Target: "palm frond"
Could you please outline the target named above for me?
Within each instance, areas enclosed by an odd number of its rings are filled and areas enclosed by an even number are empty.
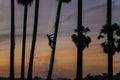
[[[114,43],[115,44],[112,44],[113,54],[114,56],[115,52],[120,52],[120,38],[119,40],[120,36],[120,26],[116,23],[115,22],[112,26],[113,35],[113,39],[112,39]],[[104,25],[103,26],[101,30],[100,31],[100,35],[99,33],[98,39],[104,38],[108,31],[108,27],[110,26]],[[101,44],[102,47],[104,52],[107,53],[108,53],[108,43],[106,41]]]
[[[104,38],[104,36],[100,34],[97,39],[99,39]]]
[[[89,45],[91,42],[91,38],[87,36],[86,39],[86,46],[89,47]]]
[[[85,28],[86,32],[90,32],[90,29],[87,27]]]
[[[120,37],[120,29],[118,29],[115,33],[116,35]]]
[[[104,52],[107,53],[108,53],[108,45],[106,41],[102,43],[101,44],[101,45],[103,49]]]
[[[120,27],[117,23],[114,23],[112,26],[113,31],[115,31],[119,29]]]
[[[82,50],[89,46],[89,45],[91,41],[91,39],[88,35],[87,37],[87,32],[89,32],[91,30],[87,27],[82,26],[80,30],[75,29],[75,32],[81,31],[82,33],[81,37],[82,41],[82,46],[81,44]],[[75,44],[77,47],[78,43],[78,35],[74,34],[72,36],[72,40]]]
[[[108,26],[107,25],[103,25],[102,29],[100,30],[100,34],[106,34],[108,31]]]
[[[72,40],[77,47],[78,42],[78,38],[76,34],[73,34],[72,36]]]

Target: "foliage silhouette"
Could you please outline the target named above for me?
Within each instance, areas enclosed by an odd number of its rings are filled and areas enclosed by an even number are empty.
[[[114,51],[113,56],[116,52],[119,53],[120,51],[120,26],[116,23],[115,22],[112,26],[113,34],[113,42],[114,40],[113,51]],[[108,26],[107,25],[103,25],[102,29],[100,31],[100,35],[99,33],[98,39],[100,39],[105,38],[105,37],[107,34],[108,30]],[[108,50],[108,43],[106,39],[102,44],[101,42],[101,45],[103,49],[104,52],[106,53],[110,52]]]
[[[108,27],[109,25],[107,34],[108,48],[108,80],[113,80],[113,56],[114,52],[113,47],[114,43],[113,38],[113,32],[111,27],[112,25],[112,0],[107,0],[107,18],[106,23]]]
[[[26,40],[26,35],[27,21],[27,15],[28,9],[28,5],[32,5],[30,4],[34,1],[32,0],[17,0],[19,4],[20,4],[24,6],[24,13],[23,26],[23,36],[22,49],[22,59],[21,63],[22,61],[21,66],[21,80],[24,80],[25,68],[25,54]]]
[[[15,42],[15,15],[14,11],[15,13],[14,0],[11,0],[11,33],[10,46],[10,80],[14,80],[14,56]]]
[[[83,54],[83,51],[84,49],[89,47],[89,44],[91,43],[91,38],[89,36],[87,36],[87,33],[90,32],[90,29],[88,27],[85,28],[84,26],[81,26],[81,30],[80,30],[82,34],[81,34],[81,41],[82,41],[82,44],[80,45],[81,47],[80,48],[82,52],[81,53],[77,53],[77,54]],[[74,34],[72,35],[72,40],[75,43],[76,46],[78,48],[79,45],[78,44],[79,43],[79,40],[78,40],[78,34]],[[77,60],[79,60],[81,63],[77,63],[77,68],[80,68],[78,70],[80,70],[81,69],[82,70],[82,62],[83,62],[82,56],[80,56],[80,57],[78,56],[78,59]],[[79,76],[76,76],[76,80],[82,80],[82,75],[78,73],[75,73],[78,74]],[[75,30],[75,32],[78,32],[79,30]],[[80,78],[79,76],[81,76]],[[77,71],[77,72],[79,72]],[[81,58],[81,59],[80,59]],[[82,72],[82,71],[81,71]]]
[[[38,21],[39,13],[39,0],[36,0],[35,3],[35,11],[34,22],[34,26],[32,39],[31,52],[30,54],[29,65],[28,71],[27,80],[32,80],[32,72],[33,64],[34,56],[35,46],[37,34]]]
[[[113,41],[112,48],[112,57],[115,53],[119,53],[120,51],[120,26],[116,23],[111,26],[112,32],[113,33],[112,36],[113,39],[111,40]],[[100,31],[100,35],[99,33],[98,39],[100,39],[105,38],[108,33],[108,30],[109,26],[105,25],[103,25],[102,29]],[[106,40],[102,43],[101,44],[102,47],[104,52],[109,54],[109,50],[108,47],[109,49],[108,41]],[[112,77],[108,78],[110,79]],[[112,61],[113,63],[113,58]],[[109,73],[107,74],[109,75]],[[109,62],[109,61],[108,60],[108,62]],[[113,64],[112,65],[113,67]],[[108,77],[109,77],[109,76],[108,76]]]
[[[58,2],[57,12],[56,15],[56,19],[54,27],[55,27],[55,30],[53,36],[54,34],[53,41],[52,54],[51,55],[50,64],[48,73],[47,80],[51,80],[51,78],[53,70],[54,60],[55,56],[56,44],[58,32],[58,28],[59,24],[60,15],[62,4],[63,3],[67,3],[71,1],[72,0],[57,0]]]
[[[106,34],[107,34],[107,41],[106,41],[101,44],[103,48],[104,51],[108,53],[108,80],[113,80],[113,56],[115,53],[115,46],[114,41],[115,43],[113,35],[114,29],[111,27],[113,27],[112,24],[112,0],[107,0],[107,13],[106,26],[103,26],[103,29],[101,29],[100,35],[99,34],[98,39],[103,38],[105,37],[101,34],[101,33]]]
[[[82,23],[82,0],[78,0],[78,10],[77,23],[77,31],[78,29],[77,33],[78,35],[77,34],[78,38],[77,42],[78,40],[77,47],[77,67],[76,76],[76,80],[82,80],[83,73],[82,70],[83,66],[82,68],[82,55],[83,57],[82,50],[82,45],[81,47],[82,43],[82,35],[81,37],[82,33],[82,29],[81,31]]]
[[[81,28],[82,33],[81,37],[82,39],[82,43],[83,41],[81,48],[82,46],[82,50],[84,50],[87,46],[88,48],[91,41],[91,39],[88,35],[87,37],[87,32],[90,32],[90,30],[87,26],[86,29],[83,25]],[[78,35],[77,34],[73,34],[72,36],[72,40],[75,44],[77,48],[78,45]],[[75,32],[78,32],[78,30],[75,30]]]

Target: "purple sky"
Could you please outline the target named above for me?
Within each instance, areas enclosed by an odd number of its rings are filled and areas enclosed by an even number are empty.
[[[98,54],[96,53],[103,53],[101,48],[100,47],[100,42],[96,39],[98,34],[101,27],[101,26],[105,24],[106,16],[106,1],[108,0],[83,0],[83,25],[86,26],[90,26],[88,27],[92,30],[89,34],[92,38],[92,42],[89,49],[85,50],[85,59],[84,66],[88,69],[84,69],[84,75],[85,75],[91,72],[94,74],[101,73],[105,71],[106,67],[106,61],[102,64],[103,60],[108,60],[106,59],[106,55],[102,54]],[[74,71],[75,73],[75,65],[75,55],[73,55],[73,53],[75,54],[76,52],[75,45],[72,43],[71,36],[73,34],[77,24],[77,0],[70,0],[72,1],[68,4],[63,3],[61,14],[60,24],[59,29],[58,44],[57,48],[58,52],[55,70],[54,72],[54,76],[58,76],[73,77],[75,76]],[[54,29],[55,16],[57,7],[57,3],[56,0],[40,0],[39,20],[38,31],[37,43],[36,48],[36,54],[43,57],[51,57],[47,54],[48,51],[50,54],[50,49],[48,46],[48,44],[46,36],[47,33],[52,33]],[[10,36],[9,38],[10,32],[10,0],[0,0],[0,46],[2,46],[0,49],[0,57],[4,57],[3,61],[7,63],[3,65],[0,65],[0,70],[3,70],[3,72],[0,71],[0,76],[5,76],[9,74],[9,69],[5,67],[10,64],[7,64],[9,61],[9,42]],[[18,63],[20,64],[20,59],[22,58],[18,57],[22,55],[18,52],[22,49],[18,49],[21,47],[22,38],[21,34],[22,36],[23,10],[23,6],[19,5],[16,2],[15,10],[16,10],[15,14],[16,20],[15,19],[16,35],[16,42],[19,43],[15,46],[17,46],[16,51],[16,64]],[[33,4],[29,9],[28,19],[27,38],[27,56],[26,56],[28,59],[30,49],[32,32],[33,28],[34,10],[34,2]],[[34,75],[39,75],[43,73],[45,73],[41,76],[45,77],[47,70],[48,67],[42,67],[41,63],[45,64],[43,66],[48,65],[49,61],[45,63],[44,58],[40,59],[37,56],[35,66]],[[120,0],[113,0],[113,23],[116,22],[119,24],[120,20]],[[116,66],[117,64],[120,65],[119,57],[118,56],[115,60],[116,64],[115,65],[115,72],[117,72],[119,66]],[[95,61],[93,60],[99,61],[100,64],[94,63],[92,65],[88,64],[86,60],[89,60],[90,62]],[[73,62],[61,61],[61,57],[65,57],[67,59],[71,61],[74,57]],[[64,51],[68,52],[71,51],[71,53],[68,58],[64,55]],[[102,57],[100,58],[95,58],[91,56],[95,55],[99,57],[99,55]],[[37,65],[38,63],[41,70],[37,70]],[[20,71],[16,71],[16,75],[19,76]],[[17,69],[20,68],[20,65],[15,65]],[[92,53],[89,58],[87,52]],[[26,66],[27,66],[28,60],[27,58],[26,62]],[[62,64],[67,64],[65,63],[69,63],[69,64],[65,66]],[[92,67],[95,67],[95,71],[93,71]],[[68,66],[72,66],[69,69]],[[67,56],[69,54],[68,53],[65,55]],[[43,54],[43,53],[47,53],[46,54],[47,55]],[[68,74],[66,73],[71,73],[72,74]],[[65,72],[62,71],[65,70]],[[43,46],[45,47],[40,47]]]

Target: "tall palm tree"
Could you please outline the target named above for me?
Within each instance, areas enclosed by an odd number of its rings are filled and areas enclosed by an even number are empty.
[[[113,56],[114,52],[113,47],[114,43],[113,42],[113,32],[111,27],[112,19],[112,9],[111,11],[112,7],[111,9],[112,5],[112,0],[107,0],[107,21],[106,21],[108,28],[107,36],[108,46],[108,80],[113,80]]]
[[[82,80],[82,75],[83,77],[82,70],[82,64],[81,66],[82,62],[82,45],[81,47],[82,43],[82,35],[81,37],[82,33],[82,29],[81,31],[82,23],[82,0],[78,0],[78,18],[77,22],[78,20],[77,25],[78,35],[78,39],[77,52],[77,67],[76,80]]]
[[[111,25],[112,21],[112,0],[107,0],[107,18],[106,23],[108,27],[107,37],[108,45],[108,80],[113,80],[113,64],[112,66],[113,62],[113,56],[114,52],[113,47],[114,43],[113,38],[113,33]]]
[[[83,59],[81,58],[83,58],[82,54],[83,56],[83,50],[87,47],[88,47],[91,42],[91,39],[88,35],[87,37],[87,32],[91,31],[90,30],[88,27],[84,28],[86,27],[82,26],[80,32],[81,30],[82,35],[81,33],[81,40],[82,42],[80,46],[81,52],[82,53],[77,53],[77,67],[76,80],[82,80],[82,67]],[[79,34],[73,34],[72,36],[72,40],[75,44],[78,49],[79,44],[78,43],[80,42],[78,38],[79,38],[78,35]],[[75,32],[78,32],[80,30],[75,30]]]
[[[101,44],[102,47],[104,52],[108,54],[108,80],[113,80],[113,55],[118,52],[119,54],[120,50],[120,26],[119,25],[115,23],[116,24],[111,25],[112,35],[111,37],[112,43],[113,44],[109,43],[108,39],[106,40],[102,43]],[[100,31],[100,33],[98,37],[98,39],[105,38],[106,34],[107,36],[109,32],[109,27],[106,23],[106,25],[104,25]]]
[[[15,19],[14,15],[15,17],[14,10],[15,10],[14,7],[15,9],[14,4],[14,0],[11,0],[11,38],[10,43],[11,41],[10,48],[10,80],[14,80],[14,55],[15,41],[14,37],[15,35]]]
[[[59,23],[60,15],[62,4],[63,3],[67,3],[71,1],[72,0],[57,0],[58,2],[57,12],[56,15],[56,19],[54,27],[55,28],[54,31],[54,36],[53,41],[52,52],[51,56],[49,69],[48,73],[47,80],[51,80],[51,78],[53,70],[54,60],[55,56],[56,44],[58,32]]]
[[[107,21],[106,21],[108,28],[107,36],[108,46],[108,80],[113,80],[113,64],[112,66],[113,62],[113,56],[114,52],[113,47],[114,43],[113,42],[113,32],[111,27],[112,19],[112,9],[111,11],[112,7],[112,0],[107,0]]]
[[[28,71],[27,80],[32,80],[32,70],[33,66],[34,54],[35,46],[37,33],[38,21],[39,14],[38,16],[39,12],[39,0],[36,0],[35,5],[35,10],[34,23],[34,27],[32,41],[31,52],[30,56],[29,65]]]
[[[34,1],[32,0],[17,0],[19,4],[23,5],[24,7],[24,14],[23,27],[23,37],[22,50],[22,59],[21,63],[22,61],[21,66],[21,80],[24,80],[25,68],[25,54],[26,40],[26,34],[27,20],[27,15],[28,9],[28,5],[32,5],[30,4]]]

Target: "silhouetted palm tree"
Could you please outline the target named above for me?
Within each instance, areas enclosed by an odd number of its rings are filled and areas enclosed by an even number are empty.
[[[77,51],[77,69],[76,76],[76,80],[82,80],[82,75],[83,77],[82,70],[82,64],[81,66],[82,62],[82,54],[83,56],[82,51],[82,45],[81,47],[82,43],[82,35],[81,37],[82,33],[82,29],[81,31],[82,25],[82,0],[78,0],[78,16],[77,20],[78,18],[77,23],[78,36],[78,40]]]
[[[26,31],[27,23],[27,19],[28,5],[29,5],[34,1],[32,0],[17,0],[19,4],[23,5],[24,7],[24,14],[23,27],[23,37],[22,50],[22,59],[21,63],[22,61],[21,66],[21,80],[24,80],[25,68],[25,54],[26,40]]]
[[[111,27],[112,31],[111,41],[112,39],[112,44],[107,43],[109,42],[108,39],[106,40],[102,43],[101,44],[102,47],[104,52],[108,54],[108,80],[113,80],[113,56],[117,51],[119,54],[120,50],[120,26],[119,25],[115,23],[115,25],[114,23]],[[106,34],[107,36],[109,32],[109,26],[108,25],[104,25],[100,31],[100,33],[98,37],[98,39],[105,38]],[[109,56],[110,54],[110,58],[109,60]],[[110,45],[110,50],[109,48]]]
[[[15,11],[14,7],[15,9],[14,4],[14,0],[11,0],[11,38],[10,43],[11,41],[10,48],[10,80],[14,80],[14,55],[15,41],[14,37],[15,35],[15,20],[14,9]]]
[[[83,26],[82,25],[80,30],[75,30],[75,32],[81,31],[81,40],[82,42],[80,46],[81,52],[82,53],[77,53],[77,61],[78,59],[77,63],[77,67],[76,80],[82,80],[82,66],[83,58],[82,60],[83,54],[83,50],[87,47],[88,47],[91,41],[91,39],[88,35],[87,37],[87,32],[91,31],[90,30],[87,26],[86,28]],[[75,44],[78,49],[79,44],[77,43],[80,43],[79,39],[78,34],[73,34],[72,36],[72,40]]]
[[[107,0],[107,19],[106,23],[108,27],[107,37],[108,45],[108,80],[113,80],[113,56],[114,52],[113,47],[114,43],[113,38],[113,33],[111,24],[112,22],[112,0]]]
[[[107,0],[107,18],[106,23],[108,27],[107,37],[108,45],[108,80],[113,80],[113,64],[112,66],[113,62],[113,56],[114,52],[113,47],[114,43],[113,38],[113,33],[111,25],[112,21],[112,0]]]
[[[58,31],[59,22],[61,9],[62,3],[67,3],[71,1],[72,0],[57,0],[58,2],[58,4],[56,16],[56,21],[54,26],[55,28],[54,34],[52,35],[54,35],[53,40],[52,52],[51,56],[49,69],[48,73],[47,80],[51,80],[51,78],[53,70],[54,60],[55,56],[56,44],[57,39]]]
[[[113,61],[114,47],[113,49],[114,45],[113,32],[111,24],[112,24],[112,0],[107,0],[107,16],[106,23],[107,27],[106,25],[108,31],[107,32],[107,43],[108,41],[107,45],[108,43],[108,49],[107,47],[108,51],[108,80],[113,80]]]
[[[35,5],[35,10],[34,23],[34,27],[32,41],[31,50],[29,64],[28,73],[27,80],[32,80],[32,70],[33,66],[34,54],[35,46],[37,33],[38,22],[39,12],[39,0],[36,0]]]

